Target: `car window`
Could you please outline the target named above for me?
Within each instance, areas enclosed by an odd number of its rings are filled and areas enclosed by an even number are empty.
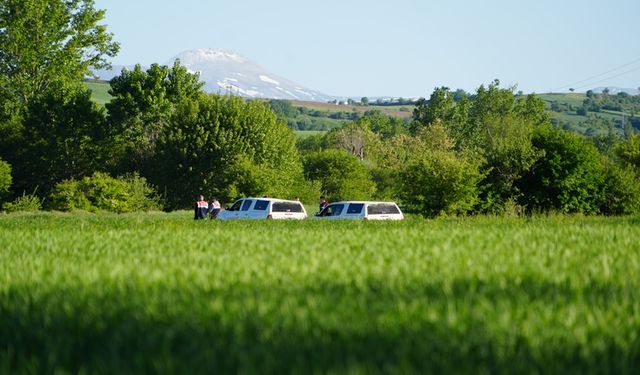
[[[272,206],[272,212],[292,212],[299,213],[303,212],[303,208],[301,204],[296,202],[274,202]]]
[[[344,208],[344,204],[334,204],[336,205],[331,205],[326,208],[329,209],[329,213],[325,216],[340,216]]]
[[[228,211],[239,211],[242,204],[242,200],[239,200],[235,202],[231,207],[226,210]]]
[[[363,203],[350,203],[347,209],[347,214],[359,214],[362,212],[364,205]]]
[[[368,214],[372,215],[381,214],[400,214],[400,212],[398,208],[395,204],[389,203],[379,203],[377,204],[370,204],[367,209]]]
[[[257,200],[254,207],[254,210],[266,210],[269,204],[269,201],[261,200]]]
[[[244,201],[242,205],[241,211],[248,211],[250,207],[253,202],[253,200],[244,200]]]

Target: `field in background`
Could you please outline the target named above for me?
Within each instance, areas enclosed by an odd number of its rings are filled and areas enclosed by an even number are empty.
[[[103,105],[111,101],[111,96],[108,92],[110,87],[108,83],[100,82],[89,81],[84,83],[87,88],[92,91],[92,99],[97,103]]]
[[[413,112],[414,106],[410,105],[384,106],[375,105],[373,104],[365,106],[344,105],[328,103],[315,102],[311,102],[292,100],[291,102],[294,106],[307,108],[331,113],[342,112],[355,112],[363,114],[368,111],[374,110],[378,110],[384,114],[391,116],[403,118],[411,118]]]
[[[305,221],[301,222],[193,222],[190,212],[119,215],[49,214],[0,215],[0,372],[175,373],[282,373],[345,372],[364,373],[637,373],[640,366],[640,219],[636,218],[541,217],[530,219],[477,218],[428,220],[416,219],[398,223]]]
[[[606,134],[610,129],[598,125],[598,119],[615,123],[621,122],[622,112],[604,110],[598,113],[590,112],[585,115],[580,115],[576,112],[582,105],[586,95],[582,93],[547,93],[539,95],[544,101],[551,117],[557,126],[582,134]],[[299,115],[294,121],[300,120],[313,127],[331,129],[352,120],[333,117],[338,114],[349,114],[354,113],[359,117],[363,116],[365,112],[375,110],[379,111],[383,114],[400,118],[407,120],[411,119],[414,107],[410,105],[386,106],[378,106],[374,104],[366,106],[343,105],[327,103],[298,101],[291,101],[293,106],[321,112],[322,116]],[[107,83],[97,82],[85,82],[86,86],[92,91],[93,99],[98,103],[103,105],[112,99],[108,92],[109,87]],[[303,138],[310,135],[317,134],[318,131],[301,130],[296,132],[297,136]],[[563,109],[554,112],[551,106],[555,103]],[[627,119],[632,118],[631,114],[626,114]],[[623,132],[620,128],[616,132]]]

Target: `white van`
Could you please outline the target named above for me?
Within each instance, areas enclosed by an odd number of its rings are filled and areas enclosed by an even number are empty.
[[[220,213],[218,219],[222,220],[237,219],[304,219],[308,217],[305,209],[301,202],[268,198],[244,198],[238,200],[231,206]]]
[[[331,203],[321,211],[315,214],[313,218],[340,219],[353,219],[376,220],[403,220],[404,216],[395,202],[376,202],[354,201],[339,202]]]

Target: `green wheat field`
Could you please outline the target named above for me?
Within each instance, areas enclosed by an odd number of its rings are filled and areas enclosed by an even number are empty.
[[[190,212],[119,215],[41,213],[0,215],[0,373],[8,373],[338,373],[638,373],[640,369],[640,218],[550,217],[518,218],[412,219],[397,223],[315,221],[193,222]]]

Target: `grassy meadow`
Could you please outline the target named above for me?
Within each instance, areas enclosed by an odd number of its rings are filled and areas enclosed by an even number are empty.
[[[49,213],[1,215],[0,220],[0,373],[131,373],[152,372],[175,373],[544,373],[639,373],[640,361],[640,219],[584,217],[480,218],[426,220],[414,218],[398,223],[314,221],[294,222],[193,222],[190,212],[118,215],[68,214]]]

